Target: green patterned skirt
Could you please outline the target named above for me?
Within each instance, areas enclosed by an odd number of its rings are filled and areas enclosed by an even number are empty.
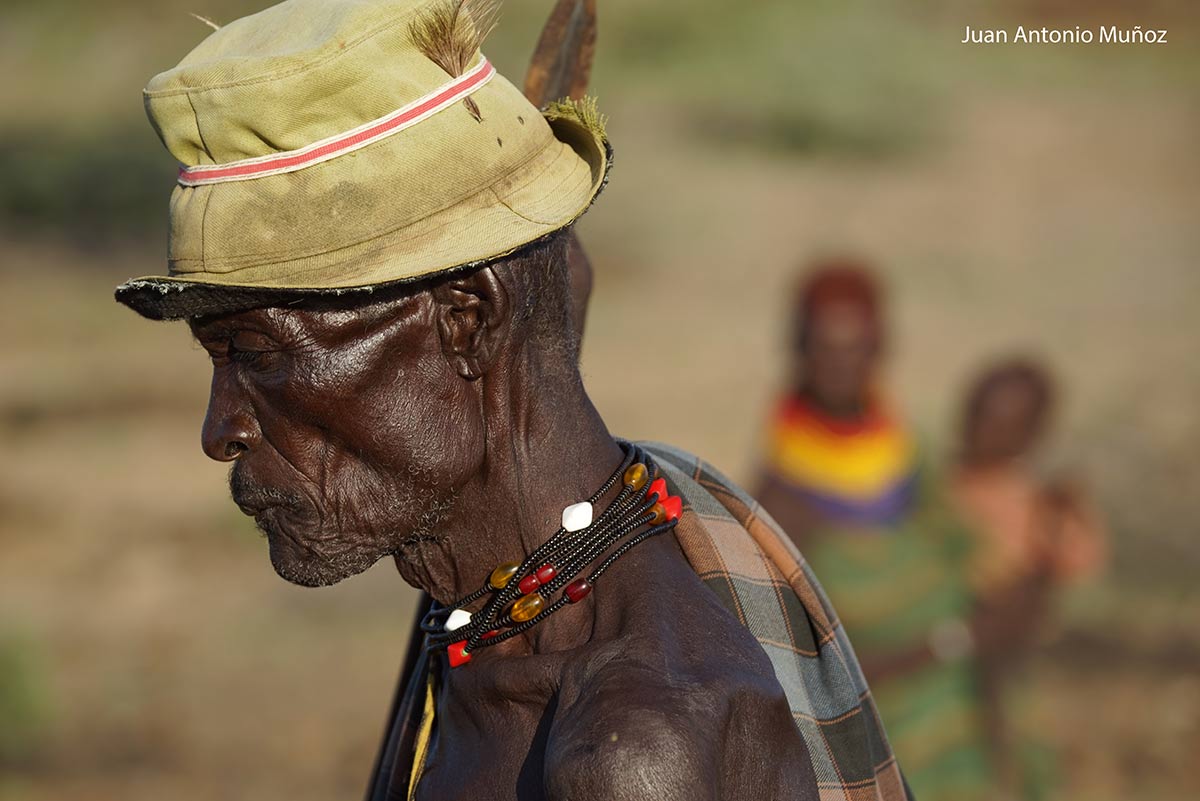
[[[942,639],[939,632],[964,631],[973,603],[965,569],[973,539],[944,504],[937,504],[925,493],[914,514],[906,522],[890,528],[822,531],[803,542],[804,554],[826,589],[864,666],[868,669],[898,654],[917,652]],[[868,677],[889,739],[918,801],[972,801],[995,798],[995,783],[989,759],[977,673],[967,650],[943,647],[934,647],[937,657],[904,671],[889,671],[887,678]]]

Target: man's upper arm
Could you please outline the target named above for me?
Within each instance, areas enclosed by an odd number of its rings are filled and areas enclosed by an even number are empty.
[[[577,716],[569,711],[553,728],[546,760],[546,792],[550,801],[581,801],[610,798],[614,801],[738,801],[816,801],[818,794],[811,759],[780,689],[777,695],[752,686],[735,692],[696,687],[686,695],[668,690],[648,705],[638,691],[584,704],[590,711]]]
[[[557,736],[553,734],[546,760],[546,793],[549,801],[590,801],[595,798],[615,801],[717,801],[716,745],[720,732],[705,733],[688,731],[687,720],[669,712],[626,707],[615,713],[607,713]]]

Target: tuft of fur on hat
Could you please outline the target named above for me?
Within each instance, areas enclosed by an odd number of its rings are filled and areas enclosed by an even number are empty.
[[[543,111],[547,119],[572,118],[576,120],[600,140],[607,142],[606,128],[608,117],[599,111],[597,99],[592,96],[585,96],[579,99],[565,98],[548,103]]]
[[[497,25],[500,9],[500,0],[446,0],[433,6],[410,24],[410,34],[417,48],[452,77],[459,77],[466,71],[483,42]],[[469,97],[462,101],[477,122],[483,118],[476,102]]]

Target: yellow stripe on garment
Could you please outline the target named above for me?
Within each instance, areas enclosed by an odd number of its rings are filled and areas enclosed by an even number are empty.
[[[915,456],[915,446],[907,432],[899,428],[883,428],[850,435],[840,435],[825,429],[798,425],[787,421],[777,421],[774,426],[771,445],[773,465],[780,477],[808,488],[857,499],[870,499],[891,488],[900,480],[911,473]]]
[[[435,715],[435,708],[434,679],[432,671],[427,678],[424,708],[414,744],[414,752],[407,797],[408,801],[413,801],[424,769],[432,736],[432,731]]]

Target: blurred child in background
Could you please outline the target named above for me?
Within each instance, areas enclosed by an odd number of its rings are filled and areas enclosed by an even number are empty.
[[[1010,359],[985,370],[968,391],[963,410],[960,449],[952,480],[953,493],[977,540],[968,573],[977,598],[974,625],[989,737],[995,765],[1011,794],[1027,799],[1045,797],[1053,776],[1052,759],[1031,737],[1016,734],[1020,727],[1013,722],[1013,674],[1048,623],[1052,594],[1064,584],[1097,571],[1106,557],[1105,535],[1098,516],[1077,486],[1060,479],[1049,480],[1038,474],[1033,458],[1051,419],[1054,403],[1053,385],[1048,371],[1030,360]]]
[[[873,689],[887,733],[917,798],[923,801],[970,801],[994,797],[983,704],[973,652],[970,620],[975,604],[968,577],[973,541],[941,486],[923,465],[913,433],[891,409],[880,375],[886,337],[882,294],[868,271],[858,262],[839,260],[817,264],[795,298],[791,375],[770,423],[768,449],[758,496],[768,512],[788,531],[823,582],[855,647]]]

